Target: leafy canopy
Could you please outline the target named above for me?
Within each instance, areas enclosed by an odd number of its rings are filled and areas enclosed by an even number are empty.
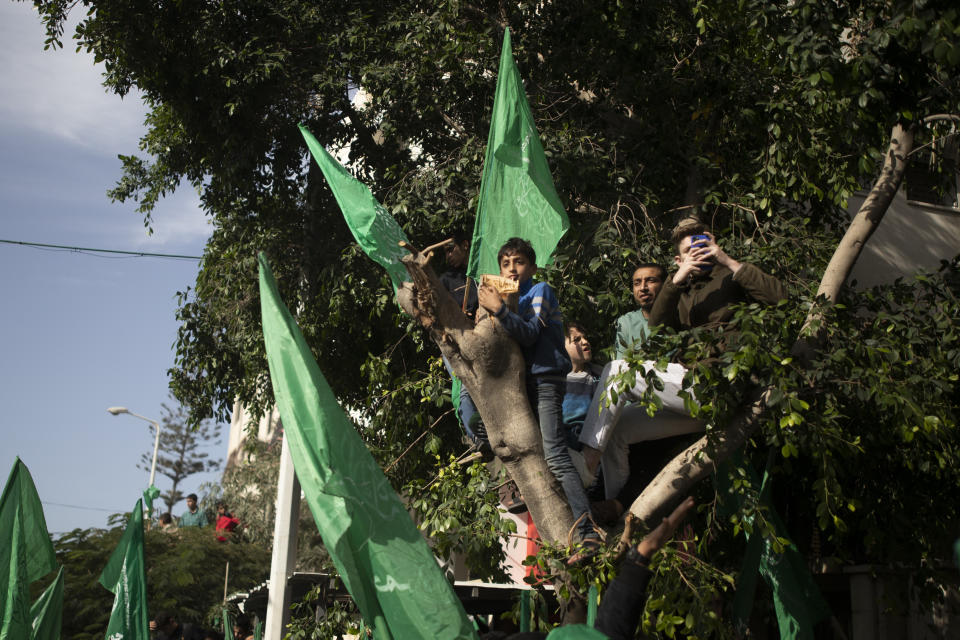
[[[272,404],[259,324],[255,253],[263,249],[321,365],[343,405],[355,410],[356,426],[398,487],[411,479],[432,477],[462,449],[446,396],[447,380],[434,348],[394,304],[386,276],[355,247],[326,186],[309,162],[296,125],[302,121],[329,149],[348,148],[352,170],[394,214],[414,243],[426,245],[472,225],[502,32],[511,26],[516,57],[561,198],[573,225],[545,277],[557,288],[566,316],[584,323],[596,342],[611,335],[613,318],[633,308],[627,280],[636,261],[670,262],[673,253],[661,234],[691,212],[710,222],[732,256],[757,263],[786,280],[795,296],[789,306],[741,311],[743,347],[694,372],[698,397],[710,398],[703,417],[721,427],[748,378],[778,386],[776,420],[765,425],[746,452],[762,466],[767,446],[776,447],[775,484],[792,535],[828,539],[826,553],[858,562],[897,558],[912,563],[940,554],[942,538],[956,529],[956,375],[953,341],[955,290],[943,276],[849,296],[831,312],[828,347],[811,371],[798,369],[786,353],[835,244],[849,196],[873,179],[892,124],[959,110],[960,18],[952,1],[709,0],[571,3],[395,0],[180,3],[36,1],[51,45],[59,44],[67,10],[89,9],[73,36],[104,65],[106,88],[122,95],[137,87],[151,108],[139,156],[122,156],[123,174],[110,197],[137,202],[147,225],[156,200],[182,184],[196,188],[215,226],[195,287],[181,294],[173,391],[189,409],[191,422],[226,417],[236,399],[262,409]],[[701,554],[719,567],[734,568],[741,514],[732,522],[700,522],[726,534],[701,539]],[[887,495],[861,482],[867,473],[883,479]],[[940,142],[923,133],[917,146]]]

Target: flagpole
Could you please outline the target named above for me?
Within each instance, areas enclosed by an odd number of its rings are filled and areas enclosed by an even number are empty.
[[[472,280],[471,276],[466,276],[465,287],[461,311],[466,314],[467,305],[469,297],[469,291]]]
[[[275,525],[264,640],[282,640],[285,628],[289,620],[290,595],[287,578],[295,566],[297,546],[296,542],[301,488],[296,476],[287,436],[283,435],[280,464],[278,476]]]
[[[224,588],[224,595],[223,600],[225,604],[227,600],[228,591],[229,573],[229,567],[230,565],[229,560],[226,563],[225,571]]]

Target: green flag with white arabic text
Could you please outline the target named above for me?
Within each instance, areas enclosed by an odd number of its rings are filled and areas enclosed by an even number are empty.
[[[106,640],[149,640],[144,550],[143,513],[142,499],[138,499],[121,539],[110,558],[99,579],[100,584],[116,595],[105,637]]]
[[[55,579],[31,607],[32,631],[31,640],[59,640],[61,636],[63,604],[63,568],[61,567]]]
[[[501,246],[512,236],[530,241],[537,255],[538,266],[550,264],[556,245],[569,227],[569,221],[555,188],[518,69],[513,59],[509,28],[504,36],[478,205],[467,273],[472,279],[483,273],[499,274],[497,255]]]
[[[0,616],[0,640],[22,640],[29,637],[32,624],[29,589],[31,583],[54,570],[56,566],[55,554],[47,529],[40,499],[29,471],[22,461],[17,457],[0,498]]]
[[[312,155],[318,164],[333,192],[351,232],[364,252],[388,271],[395,291],[403,281],[410,279],[400,259],[407,251],[399,246],[400,241],[407,241],[406,236],[397,222],[373,196],[368,187],[351,175],[343,166],[339,164],[304,126],[300,125],[300,130]]]
[[[372,627],[376,640],[392,638],[396,640],[473,638],[477,636],[452,588],[413,521],[336,400],[295,321],[280,298],[274,278],[264,255],[259,256],[262,323],[272,385],[298,478],[327,549],[367,625]]]

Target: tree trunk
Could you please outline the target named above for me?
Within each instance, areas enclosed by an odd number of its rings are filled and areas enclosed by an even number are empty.
[[[492,449],[504,464],[511,478],[516,482],[541,536],[551,542],[565,544],[574,523],[571,511],[562,491],[545,461],[540,430],[527,398],[524,381],[524,360],[518,345],[495,318],[488,316],[481,307],[476,325],[464,314],[428,265],[433,252],[428,248],[425,252],[403,257],[403,261],[413,280],[402,285],[396,294],[401,307],[428,329],[457,376],[468,390],[483,420]]]
[[[767,409],[768,389],[753,391],[744,406],[723,431],[704,436],[667,464],[631,505],[630,511],[648,524],[687,495],[695,484],[716,470],[717,465],[741,447],[758,427]],[[842,238],[826,270],[818,291],[818,296],[824,296],[828,302],[834,302],[847,279],[866,242],[879,224],[890,205],[903,179],[907,158],[913,145],[914,131],[898,124],[894,127],[881,174]],[[807,356],[817,348],[821,333],[822,309],[815,305],[805,320],[802,336],[793,348],[801,357]]]

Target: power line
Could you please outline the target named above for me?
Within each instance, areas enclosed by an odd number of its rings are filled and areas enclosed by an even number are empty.
[[[103,254],[121,254],[122,256],[137,257],[155,257],[177,259],[201,260],[202,256],[194,256],[174,254],[169,254],[102,249],[60,245],[0,239],[0,243],[19,245],[37,248],[47,249],[62,250],[92,255]]]
[[[58,503],[53,502],[41,501],[45,505],[71,508],[92,511],[99,511],[113,513],[122,513],[124,510],[109,509],[74,505]]]

